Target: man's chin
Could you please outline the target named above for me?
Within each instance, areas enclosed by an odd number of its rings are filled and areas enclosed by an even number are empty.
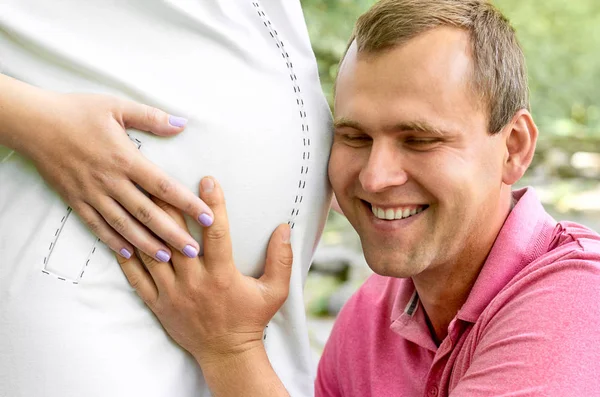
[[[365,250],[365,258],[369,266],[376,274],[387,277],[404,278],[408,278],[417,275],[423,269],[419,269],[414,266],[414,261],[410,261],[404,256],[392,255],[388,256],[384,256],[379,253],[368,254]]]

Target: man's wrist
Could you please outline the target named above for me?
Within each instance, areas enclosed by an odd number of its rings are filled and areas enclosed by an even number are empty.
[[[193,354],[195,359],[201,367],[206,378],[206,373],[218,372],[227,367],[233,368],[242,367],[248,362],[250,362],[254,359],[258,359],[262,361],[262,359],[267,357],[262,341],[252,341],[241,345],[232,343],[225,349],[201,349],[201,351]]]
[[[249,346],[245,349],[234,352],[205,355],[194,356],[202,369],[206,382],[214,396],[232,396],[241,394],[248,395],[275,396],[288,396],[286,390],[272,368],[262,341]]]

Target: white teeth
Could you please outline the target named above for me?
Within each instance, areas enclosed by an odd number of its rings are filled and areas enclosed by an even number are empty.
[[[376,206],[372,205],[371,208],[373,213],[377,218],[386,220],[403,219],[417,214],[423,211],[424,207],[409,208],[401,209],[403,208],[393,209],[389,209],[385,210]]]
[[[385,213],[385,218],[388,220],[393,220],[395,215],[395,211],[392,209],[387,209]]]

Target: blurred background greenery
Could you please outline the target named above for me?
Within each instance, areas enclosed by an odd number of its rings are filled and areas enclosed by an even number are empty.
[[[494,4],[507,16],[516,30],[527,59],[533,116],[540,130],[540,136],[534,162],[520,185],[534,185],[548,211],[558,220],[567,219],[579,222],[600,232],[600,88],[600,0],[547,0],[543,1],[495,0]],[[329,333],[333,317],[348,298],[370,273],[361,253],[359,240],[345,218],[332,212],[307,282],[306,300],[310,323],[311,339],[317,357]],[[332,90],[339,60],[345,49],[356,19],[376,1],[370,0],[301,0],[314,51],[317,57],[322,86],[330,104],[332,104]]]
[[[596,0],[573,0],[568,2],[561,0],[532,1],[512,0],[497,0],[493,1],[508,17],[515,28],[527,58],[534,115],[539,127],[547,134],[566,136],[591,136],[600,137],[600,92],[594,83],[600,81],[600,57],[597,51],[600,47],[600,2]],[[373,4],[374,0],[301,0],[314,50],[318,61],[323,88],[331,104],[333,82],[337,73],[337,64],[344,51],[355,20]]]

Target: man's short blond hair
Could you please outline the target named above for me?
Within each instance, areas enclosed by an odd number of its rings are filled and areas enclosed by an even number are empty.
[[[472,46],[473,68],[471,84],[483,106],[487,107],[489,120],[488,128],[490,133],[497,133],[510,121],[516,112],[522,109],[529,109],[529,92],[525,59],[512,27],[506,18],[490,2],[483,0],[381,0],[358,19],[349,45],[356,39],[358,53],[375,54],[386,51],[411,39],[418,35],[434,28],[446,26],[463,29],[469,33]]]

